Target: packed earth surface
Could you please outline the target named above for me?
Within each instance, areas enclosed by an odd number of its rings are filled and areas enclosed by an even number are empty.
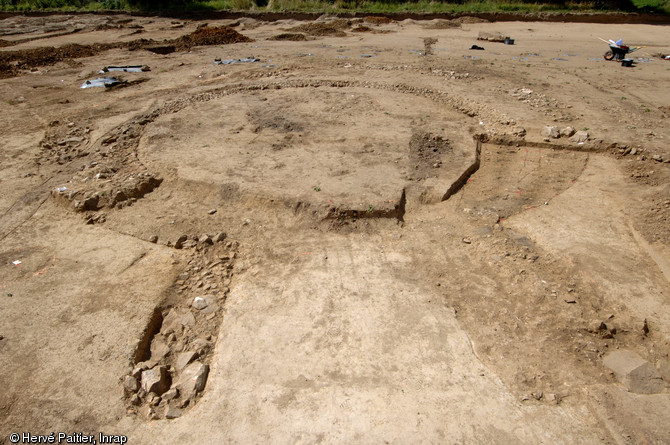
[[[670,66],[668,25],[489,21],[473,18],[398,21],[381,17],[264,20],[262,16],[209,20],[122,15],[7,16],[0,24],[0,444],[60,433],[139,444],[312,443],[417,444],[670,444]],[[609,45],[598,39],[621,39],[632,48],[633,67],[602,58]]]

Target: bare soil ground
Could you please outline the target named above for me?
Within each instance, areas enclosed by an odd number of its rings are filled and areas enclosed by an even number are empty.
[[[0,157],[0,444],[14,443],[9,433],[125,434],[130,443],[549,443],[670,444],[670,148],[670,62],[653,55],[670,53],[667,26],[575,23],[386,20],[377,18],[260,21],[250,18],[204,22],[131,16],[67,15],[46,17],[14,17],[0,21],[0,123],[2,130]],[[607,48],[598,37],[640,46],[632,69],[601,59]],[[112,75],[122,82],[111,88],[80,88],[86,81]],[[149,66],[149,71],[98,73],[106,66]],[[514,38],[514,45],[478,40],[481,32]],[[545,126],[555,126],[565,135],[553,137]]]

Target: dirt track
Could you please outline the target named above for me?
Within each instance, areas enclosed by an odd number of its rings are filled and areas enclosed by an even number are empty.
[[[670,444],[670,309],[670,131],[670,63],[657,55],[670,53],[666,26],[517,22],[491,23],[472,18],[424,21],[371,19],[263,22],[250,18],[198,21],[143,17],[91,16],[12,17],[0,21],[1,121],[0,205],[0,444],[10,443],[10,432],[128,435],[129,443],[557,443]],[[601,59],[607,47],[598,37],[640,46],[633,69]],[[80,88],[85,81],[110,75],[123,82],[112,88]],[[578,135],[555,137],[543,135],[544,126],[572,127]],[[515,38],[515,45],[478,40],[481,31]],[[629,374],[614,373],[616,352],[633,351],[639,358],[621,358]],[[97,73],[105,66],[145,66],[150,71]],[[432,56],[423,54],[432,37]]]

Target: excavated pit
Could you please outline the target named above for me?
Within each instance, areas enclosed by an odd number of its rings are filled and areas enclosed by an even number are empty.
[[[479,215],[489,215],[493,222],[500,221],[523,211],[546,205],[573,185],[587,168],[590,154],[577,150],[566,149],[560,145],[555,148],[523,146],[514,146],[484,143],[475,138],[477,146],[477,159],[453,185],[445,197],[458,200],[458,206]]]

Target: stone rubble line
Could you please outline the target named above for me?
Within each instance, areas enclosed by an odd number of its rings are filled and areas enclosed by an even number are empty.
[[[233,274],[233,262],[237,256],[238,242],[226,241],[226,234],[222,232],[213,238],[206,234],[198,236],[183,235],[175,242],[174,249],[190,249],[191,258],[187,270],[178,276],[172,290],[180,294],[177,304],[170,306],[164,302],[155,309],[130,361],[129,373],[122,378],[123,398],[129,415],[138,414],[147,420],[170,419],[177,418],[196,404],[205,388],[210,369],[209,362],[216,344],[216,340]]]
[[[110,153],[106,153],[105,157],[121,156],[120,163],[124,165],[140,166],[145,172],[126,176],[122,181],[114,177],[119,168],[107,169],[107,176],[117,180],[111,189],[86,193],[79,190],[72,190],[65,192],[52,191],[52,195],[61,195],[71,202],[76,211],[97,211],[103,208],[121,208],[132,203],[153,190],[161,184],[162,178],[150,173],[146,173],[147,168],[139,161],[136,151],[142,131],[142,127],[154,121],[160,116],[178,112],[195,103],[203,102],[246,91],[256,91],[269,89],[321,87],[346,88],[354,88],[358,87],[390,91],[426,97],[435,101],[445,103],[455,109],[471,117],[476,117],[480,114],[467,103],[471,101],[449,97],[446,92],[414,87],[404,84],[392,84],[373,82],[318,80],[292,80],[257,84],[234,84],[203,93],[196,94],[185,99],[176,99],[151,112],[136,117],[112,130],[100,139],[100,145],[114,144]],[[88,217],[88,223],[104,222],[104,215]],[[134,153],[132,162],[123,153]],[[42,145],[50,149],[51,145],[43,141]],[[88,155],[79,152],[77,156]],[[511,123],[505,119],[500,122]],[[130,180],[130,184],[121,184]]]
[[[417,87],[401,83],[390,84],[381,82],[316,79],[312,80],[290,80],[252,84],[239,83],[225,86],[210,91],[171,101],[151,112],[139,116],[117,127],[100,140],[103,145],[111,144],[119,140],[123,140],[122,149],[136,150],[141,132],[141,127],[156,120],[160,116],[178,112],[195,103],[204,102],[246,91],[260,91],[268,89],[329,87],[334,88],[365,88],[409,94],[430,99],[436,102],[445,104],[468,117],[484,119],[489,123],[511,126],[516,125],[516,121],[498,113],[489,107],[480,105],[470,99],[454,97],[443,91]],[[130,205],[137,199],[160,185],[162,179],[151,174],[145,173],[146,177],[138,179],[135,185],[119,189],[115,188],[104,193],[98,192],[83,195],[76,191],[70,191],[64,196],[72,202],[76,210],[82,211],[116,207],[121,208],[126,205]],[[524,128],[515,127],[499,136],[496,130],[488,130],[492,137],[514,136],[521,139],[526,133]],[[104,222],[104,216],[89,219],[89,223]],[[132,163],[141,165],[136,153]],[[125,164],[129,163],[127,158],[121,161]]]

